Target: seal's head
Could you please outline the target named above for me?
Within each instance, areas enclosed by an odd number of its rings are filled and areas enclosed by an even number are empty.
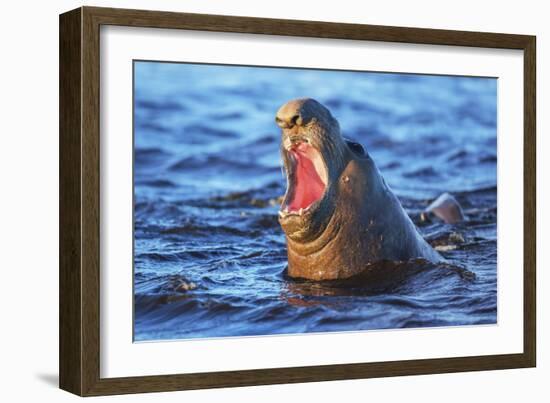
[[[338,122],[324,106],[310,98],[291,100],[278,110],[275,121],[282,130],[281,152],[284,166],[287,176],[287,190],[279,214],[280,223],[288,238],[298,242],[305,242],[315,238],[326,228],[334,209],[334,187],[331,185],[337,181],[347,162],[347,155],[349,149],[341,135]]]

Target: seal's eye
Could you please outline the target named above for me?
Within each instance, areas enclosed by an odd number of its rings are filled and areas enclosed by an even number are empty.
[[[345,140],[349,148],[356,154],[360,156],[365,156],[366,154],[364,149],[362,145],[356,142],[349,140]]]

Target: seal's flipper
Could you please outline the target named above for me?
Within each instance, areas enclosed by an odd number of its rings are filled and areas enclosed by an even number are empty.
[[[428,206],[424,211],[421,218],[425,219],[428,214],[433,214],[442,220],[446,223],[451,224],[455,224],[464,220],[465,218],[461,207],[457,200],[449,193],[443,193]]]

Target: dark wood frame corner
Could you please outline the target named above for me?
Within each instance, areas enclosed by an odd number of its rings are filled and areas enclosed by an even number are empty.
[[[84,7],[60,15],[60,295],[60,388],[82,396],[301,382],[514,368],[535,366],[536,362],[536,273],[536,162],[535,123],[536,41],[534,36],[317,22],[163,12]],[[101,25],[114,25],[328,38],[496,48],[521,49],[524,53],[524,339],[524,353],[516,354],[335,365],[119,378],[100,378],[99,257],[100,234],[99,225],[99,84],[99,37]]]

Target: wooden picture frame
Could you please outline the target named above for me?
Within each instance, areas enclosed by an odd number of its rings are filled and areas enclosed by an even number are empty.
[[[60,303],[60,388],[82,396],[117,394],[318,381],[532,367],[536,364],[536,299],[535,278],[536,256],[536,154],[535,140],[536,82],[536,42],[534,36],[366,25],[240,17],[86,7],[82,7],[60,15]],[[162,28],[327,38],[524,50],[524,257],[523,354],[511,354],[332,365],[116,378],[100,378],[99,256],[100,234],[99,110],[100,29],[102,25]]]

